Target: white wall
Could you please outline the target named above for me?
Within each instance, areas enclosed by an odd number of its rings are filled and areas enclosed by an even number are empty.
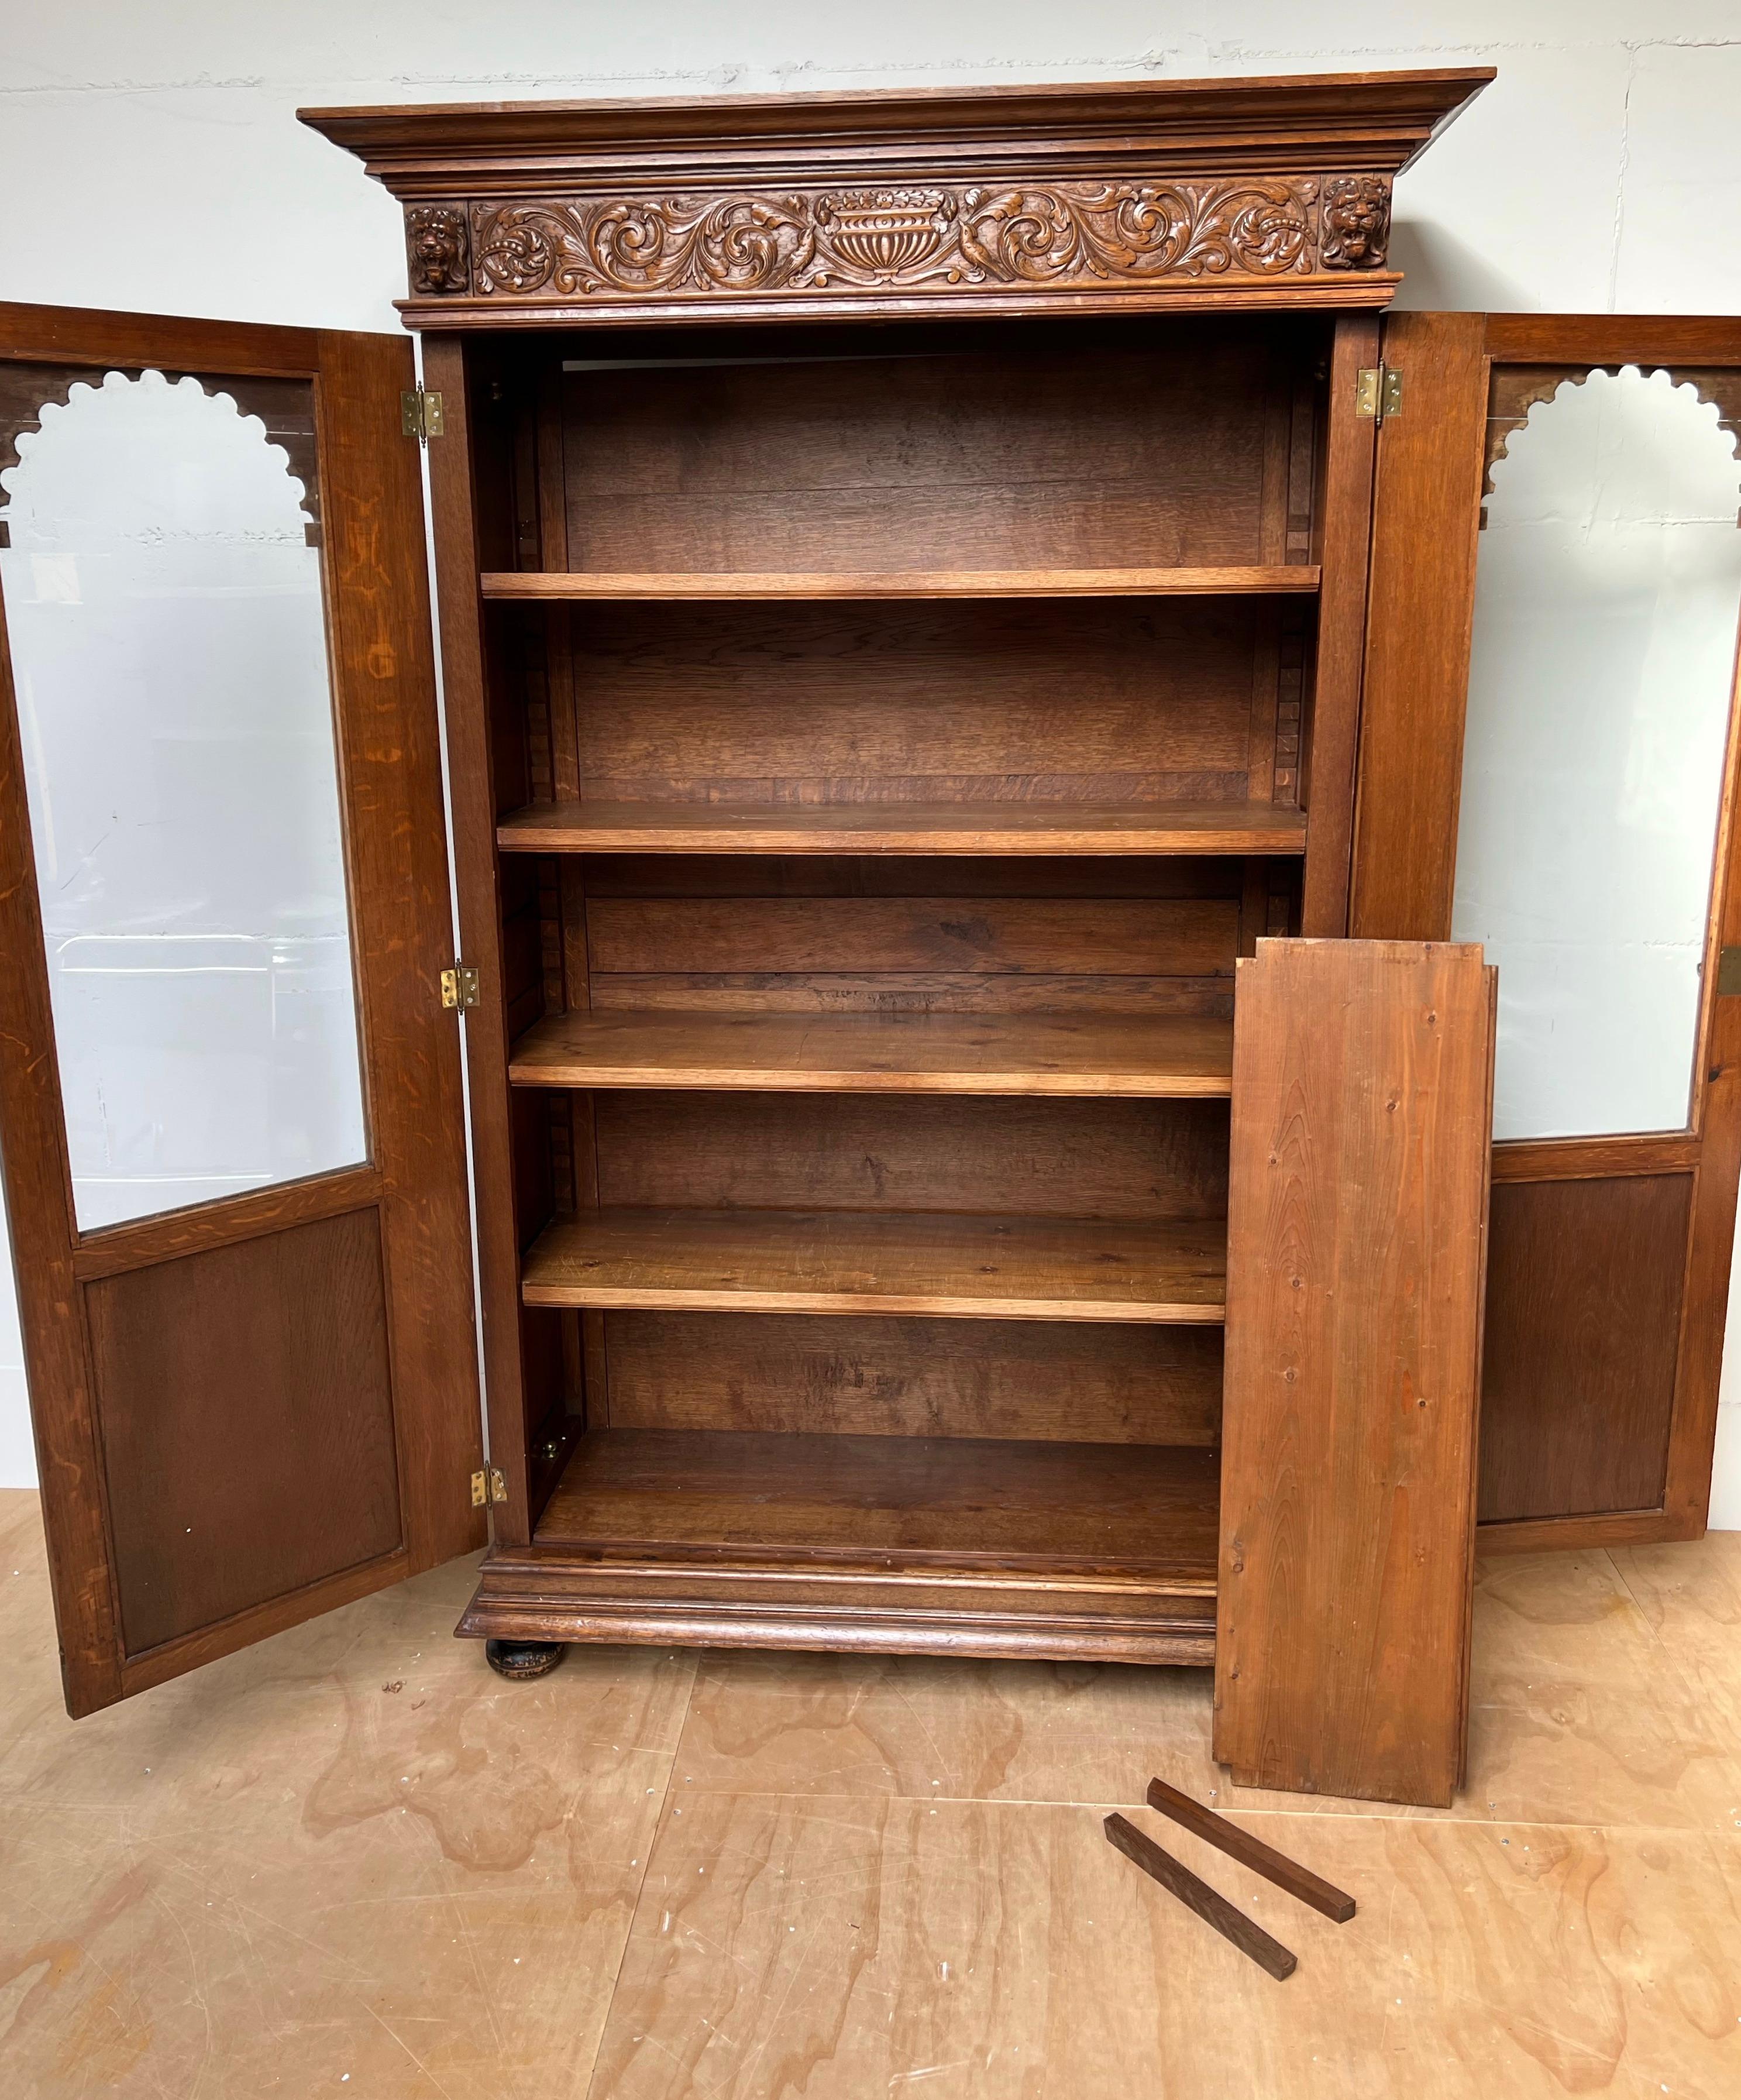
[[[1164,0],[883,0],[862,8],[819,8],[810,0],[606,5],[540,0],[482,8],[448,0],[306,0],[293,9],[187,0],[175,9],[65,0],[57,8],[13,9],[0,56],[0,295],[17,299],[331,326],[390,328],[403,271],[398,207],[352,161],[293,121],[298,104],[740,91],[1496,64],[1498,81],[1398,189],[1394,259],[1409,273],[1403,305],[1574,311],[1741,311],[1741,12],[1725,0],[1417,0],[1381,9],[1349,0],[1224,0],[1205,33],[1205,10]],[[30,1478],[15,1321],[0,1304],[0,1480]],[[1741,1339],[1731,1326],[1714,1519],[1741,1528]]]

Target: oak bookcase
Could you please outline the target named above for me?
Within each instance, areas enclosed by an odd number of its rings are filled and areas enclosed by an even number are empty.
[[[464,1630],[515,1643],[637,1639],[1205,1663],[1214,1657],[1234,962],[1266,934],[1346,932],[1379,363],[1391,178],[1488,76],[1441,72],[1320,79],[753,100],[306,112],[403,200],[430,445],[462,936],[480,1001],[467,1017],[491,1437],[493,1545]]]
[[[465,1630],[529,1674],[573,1641],[632,1639],[1216,1664],[1215,1750],[1236,1780],[1443,1804],[1461,1768],[1472,1546],[1612,1546],[1698,1536],[1707,1511],[1741,1139],[1741,715],[1733,700],[1685,1127],[1490,1143],[1492,983],[1470,946],[1449,942],[1483,474],[1538,404],[1629,363],[1693,390],[1717,443],[1736,427],[1741,336],[1731,318],[1389,314],[1391,180],[1490,77],[1464,71],[860,95],[304,112],[403,205],[413,346],[397,336],[0,304],[0,465],[12,468],[90,391],[188,382],[292,478],[322,593],[367,1143],[331,1171],[249,1171],[231,1192],[100,1224],[80,1220],[27,774],[33,615],[0,642],[0,1136],[68,1710],[82,1714],[489,1541]],[[7,487],[7,619],[37,600],[29,505]],[[227,823],[281,820],[271,769],[226,805]],[[99,676],[64,690],[68,708],[141,708],[132,686]],[[472,1222],[488,1429],[478,1412]]]

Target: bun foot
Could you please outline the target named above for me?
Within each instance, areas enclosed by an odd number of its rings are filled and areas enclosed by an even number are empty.
[[[486,1659],[491,1668],[506,1679],[524,1680],[541,1678],[553,1670],[562,1661],[566,1648],[563,1643],[489,1639],[484,1643]]]

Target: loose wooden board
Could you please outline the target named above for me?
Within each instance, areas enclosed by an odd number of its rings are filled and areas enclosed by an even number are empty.
[[[1261,941],[1236,977],[1214,1754],[1241,1784],[1447,1807],[1461,1779],[1465,1743],[1496,976],[1475,946],[1395,942]]]

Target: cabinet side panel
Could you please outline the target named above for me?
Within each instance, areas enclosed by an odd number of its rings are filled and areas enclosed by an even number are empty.
[[[1256,958],[1240,963],[1236,1009],[1214,1754],[1239,1783],[1443,1807],[1451,1802],[1462,1763],[1493,1039],[1493,976],[1474,947],[1396,942],[1259,942]]]

